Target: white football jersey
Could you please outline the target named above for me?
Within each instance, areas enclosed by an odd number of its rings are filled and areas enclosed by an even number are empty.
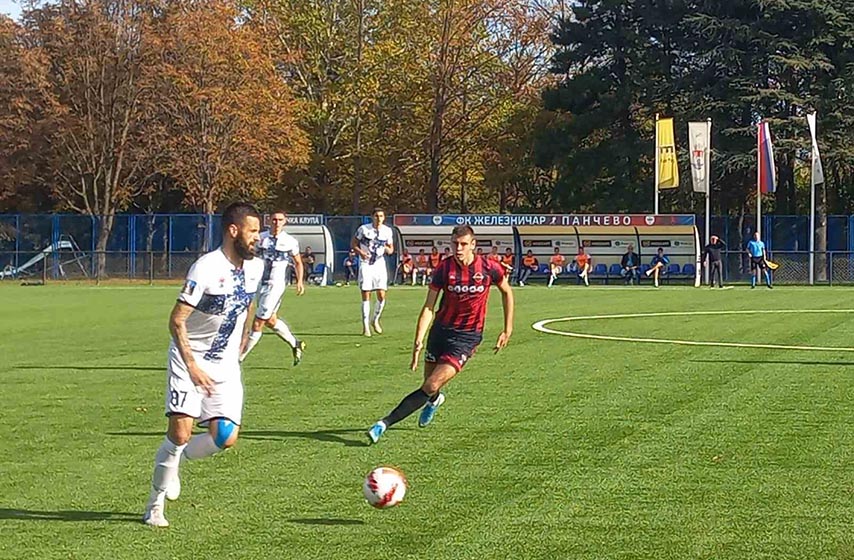
[[[264,261],[265,267],[262,282],[266,284],[281,285],[286,284],[286,274],[288,267],[292,265],[295,257],[300,251],[298,241],[292,236],[282,231],[275,237],[268,231],[261,232],[259,245],[260,249],[259,255]]]
[[[189,344],[194,356],[210,365],[222,364],[223,368],[202,366],[203,370],[216,381],[222,381],[222,375],[217,375],[218,371],[239,373],[239,352],[248,308],[258,289],[264,270],[264,260],[256,258],[244,261],[242,268],[235,268],[220,248],[201,257],[190,268],[177,300],[194,307],[186,322]],[[176,346],[173,338],[172,347]]]
[[[381,264],[385,266],[385,248],[387,244],[392,243],[393,239],[393,233],[391,228],[383,224],[376,228],[371,223],[361,225],[355,235],[361,248],[368,253],[370,257],[367,265]]]

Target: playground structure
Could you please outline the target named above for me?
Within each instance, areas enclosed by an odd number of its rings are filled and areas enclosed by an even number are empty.
[[[47,270],[50,263],[55,269],[54,277],[67,278],[65,266],[77,265],[84,277],[89,277],[84,263],[87,255],[82,252],[72,236],[68,235],[61,235],[59,239],[46,247],[20,266],[6,265],[0,273],[0,279],[15,279],[32,277],[39,273],[43,276],[47,275]],[[53,258],[53,262],[49,263],[48,258]],[[63,258],[67,254],[70,258]]]

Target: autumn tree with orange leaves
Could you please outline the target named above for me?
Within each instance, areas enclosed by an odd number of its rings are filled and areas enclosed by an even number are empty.
[[[150,108],[147,128],[158,141],[156,145],[160,153],[161,171],[175,179],[183,187],[188,205],[212,214],[223,200],[235,197],[263,200],[285,170],[307,161],[309,147],[306,136],[297,125],[298,106],[286,84],[278,73],[264,37],[252,23],[242,20],[236,3],[224,0],[173,2],[156,27],[157,70],[160,74],[155,99]]]

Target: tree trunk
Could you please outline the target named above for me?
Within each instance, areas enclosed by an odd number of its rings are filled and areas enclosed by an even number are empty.
[[[467,166],[464,166],[461,172],[460,191],[460,213],[464,214],[468,213],[468,207],[466,197],[466,190],[468,178],[468,171]]]
[[[438,212],[439,197],[439,189],[441,178],[442,137],[444,110],[443,100],[439,99],[437,95],[429,140],[429,160],[430,174],[428,184],[426,205],[428,213],[434,213]]]
[[[99,281],[107,277],[106,272],[106,251],[108,242],[112,229],[115,216],[112,214],[99,216],[99,221],[98,236],[95,249],[97,257],[97,273],[96,277]]]
[[[362,172],[362,100],[361,94],[362,60],[364,29],[364,0],[357,0],[358,21],[356,55],[357,83],[359,94],[356,100],[355,135],[354,174],[354,182],[352,196],[352,211],[354,215],[361,215],[360,203],[363,189]]]
[[[743,252],[743,244],[744,240],[743,233],[746,213],[745,204],[742,204],[738,216],[737,225],[736,244],[728,247],[729,251],[737,251],[739,256],[738,260],[739,266],[739,273],[744,274],[746,270],[745,264],[745,260]]]
[[[816,270],[815,277],[817,282],[828,282],[828,268],[827,264],[828,260],[827,249],[827,194],[826,183],[816,184],[816,231],[811,233],[816,236],[815,247],[816,254],[815,261]]]

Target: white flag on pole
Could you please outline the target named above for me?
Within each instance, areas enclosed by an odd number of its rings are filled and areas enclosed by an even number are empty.
[[[709,126],[707,122],[691,122],[689,125],[689,142],[690,158],[693,187],[694,192],[708,192],[709,188],[709,170],[707,169],[708,153],[710,144],[709,131]]]
[[[812,143],[812,184],[819,184],[824,183],[823,167],[821,163],[819,150],[817,142],[816,127],[816,113],[812,112],[807,115],[807,119],[810,130]]]

